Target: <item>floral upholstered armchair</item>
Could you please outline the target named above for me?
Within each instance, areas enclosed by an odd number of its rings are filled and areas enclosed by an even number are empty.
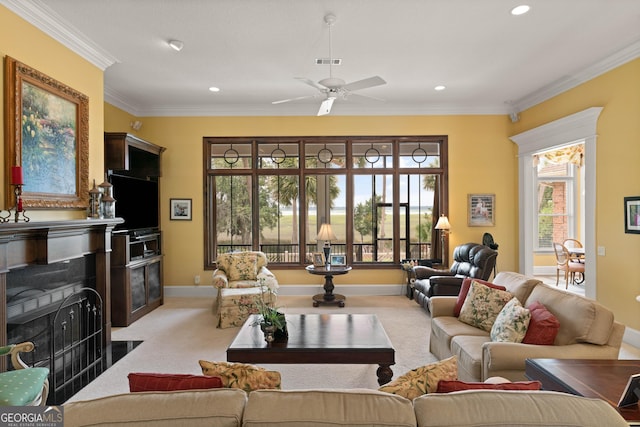
[[[217,260],[217,268],[213,274],[213,286],[217,288],[217,310],[218,322],[217,327],[222,328],[241,326],[251,314],[258,314],[258,305],[261,300],[267,299],[266,303],[275,304],[273,290],[278,288],[277,279],[267,267],[268,262],[265,253],[257,251],[248,251],[228,253],[220,255]],[[271,292],[265,292],[268,288]]]

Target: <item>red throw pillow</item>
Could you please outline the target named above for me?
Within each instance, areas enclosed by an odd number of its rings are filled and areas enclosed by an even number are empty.
[[[522,343],[528,344],[547,345],[553,345],[559,330],[560,324],[558,320],[551,312],[547,310],[545,306],[536,300],[535,302],[526,307],[530,310],[531,316],[527,331],[523,339]]]
[[[194,389],[202,389],[223,388],[222,382],[219,377],[213,377],[197,375],[183,374],[138,373],[131,373],[128,375],[130,392],[161,391],[189,390]]]
[[[496,285],[490,282],[478,279],[466,277],[463,281],[461,287],[454,309],[454,316],[458,317],[463,304],[469,291],[472,281],[488,286],[492,288],[501,290],[506,291],[505,287],[500,285]]]
[[[470,382],[446,380],[439,380],[436,393],[446,393],[465,390],[487,389],[492,390],[541,390],[541,381],[529,381],[511,382],[494,384],[478,382]]]

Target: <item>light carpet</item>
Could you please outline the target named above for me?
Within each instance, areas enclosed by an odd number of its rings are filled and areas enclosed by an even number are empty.
[[[87,400],[104,396],[129,392],[127,375],[131,372],[147,372],[201,374],[199,360],[226,361],[226,350],[240,328],[217,329],[212,298],[184,298],[172,297],[165,299],[165,304],[126,328],[112,328],[112,341],[144,341],[140,345],[75,395],[69,401]],[[430,327],[430,315],[414,301],[402,296],[348,296],[345,307],[325,306],[313,308],[310,296],[280,296],[277,303],[284,313],[299,314],[311,313],[376,314],[381,322],[395,349],[396,364],[392,366],[395,378],[410,370],[437,360],[428,350]],[[328,388],[359,388],[378,389],[375,365],[309,364],[263,364],[264,368],[281,372],[283,389]]]

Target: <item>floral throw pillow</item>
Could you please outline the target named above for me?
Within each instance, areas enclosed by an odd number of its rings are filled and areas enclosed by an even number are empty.
[[[206,376],[213,376],[220,377],[223,387],[232,388],[238,388],[248,392],[260,389],[281,389],[281,377],[279,372],[275,371],[269,371],[263,368],[249,364],[222,362],[212,362],[201,360],[199,362],[202,372]]]
[[[472,282],[469,292],[462,306],[458,320],[462,322],[486,331],[490,332],[495,320],[502,309],[514,296],[509,292],[491,288],[478,283]]]
[[[498,342],[513,342],[520,343],[526,334],[531,317],[530,311],[522,306],[517,298],[513,297],[504,307],[498,315],[493,325],[490,333],[491,341]]]
[[[457,380],[457,356],[452,356],[450,358],[414,369],[410,371],[378,389],[380,391],[402,396],[411,400],[419,396],[436,391],[440,380]]]

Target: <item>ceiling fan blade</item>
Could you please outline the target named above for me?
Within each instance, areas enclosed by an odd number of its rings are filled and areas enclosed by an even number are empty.
[[[326,91],[326,88],[307,78],[297,77],[295,78],[306,84],[313,87],[322,92]]]
[[[342,88],[348,91],[354,91],[363,89],[382,85],[387,84],[385,80],[378,76],[368,78],[349,83],[343,86]]]
[[[332,106],[333,103],[335,99],[334,97],[329,97],[323,101],[318,112],[317,116],[326,115],[330,113]]]
[[[314,98],[318,96],[319,95],[307,95],[309,96],[304,96],[293,98],[275,101],[272,102],[272,104],[279,104],[294,101],[311,98]]]
[[[386,100],[384,99],[368,95],[361,94],[359,93],[349,92],[347,96],[350,99],[355,97],[356,98],[364,98],[373,100],[381,102],[386,102]]]

